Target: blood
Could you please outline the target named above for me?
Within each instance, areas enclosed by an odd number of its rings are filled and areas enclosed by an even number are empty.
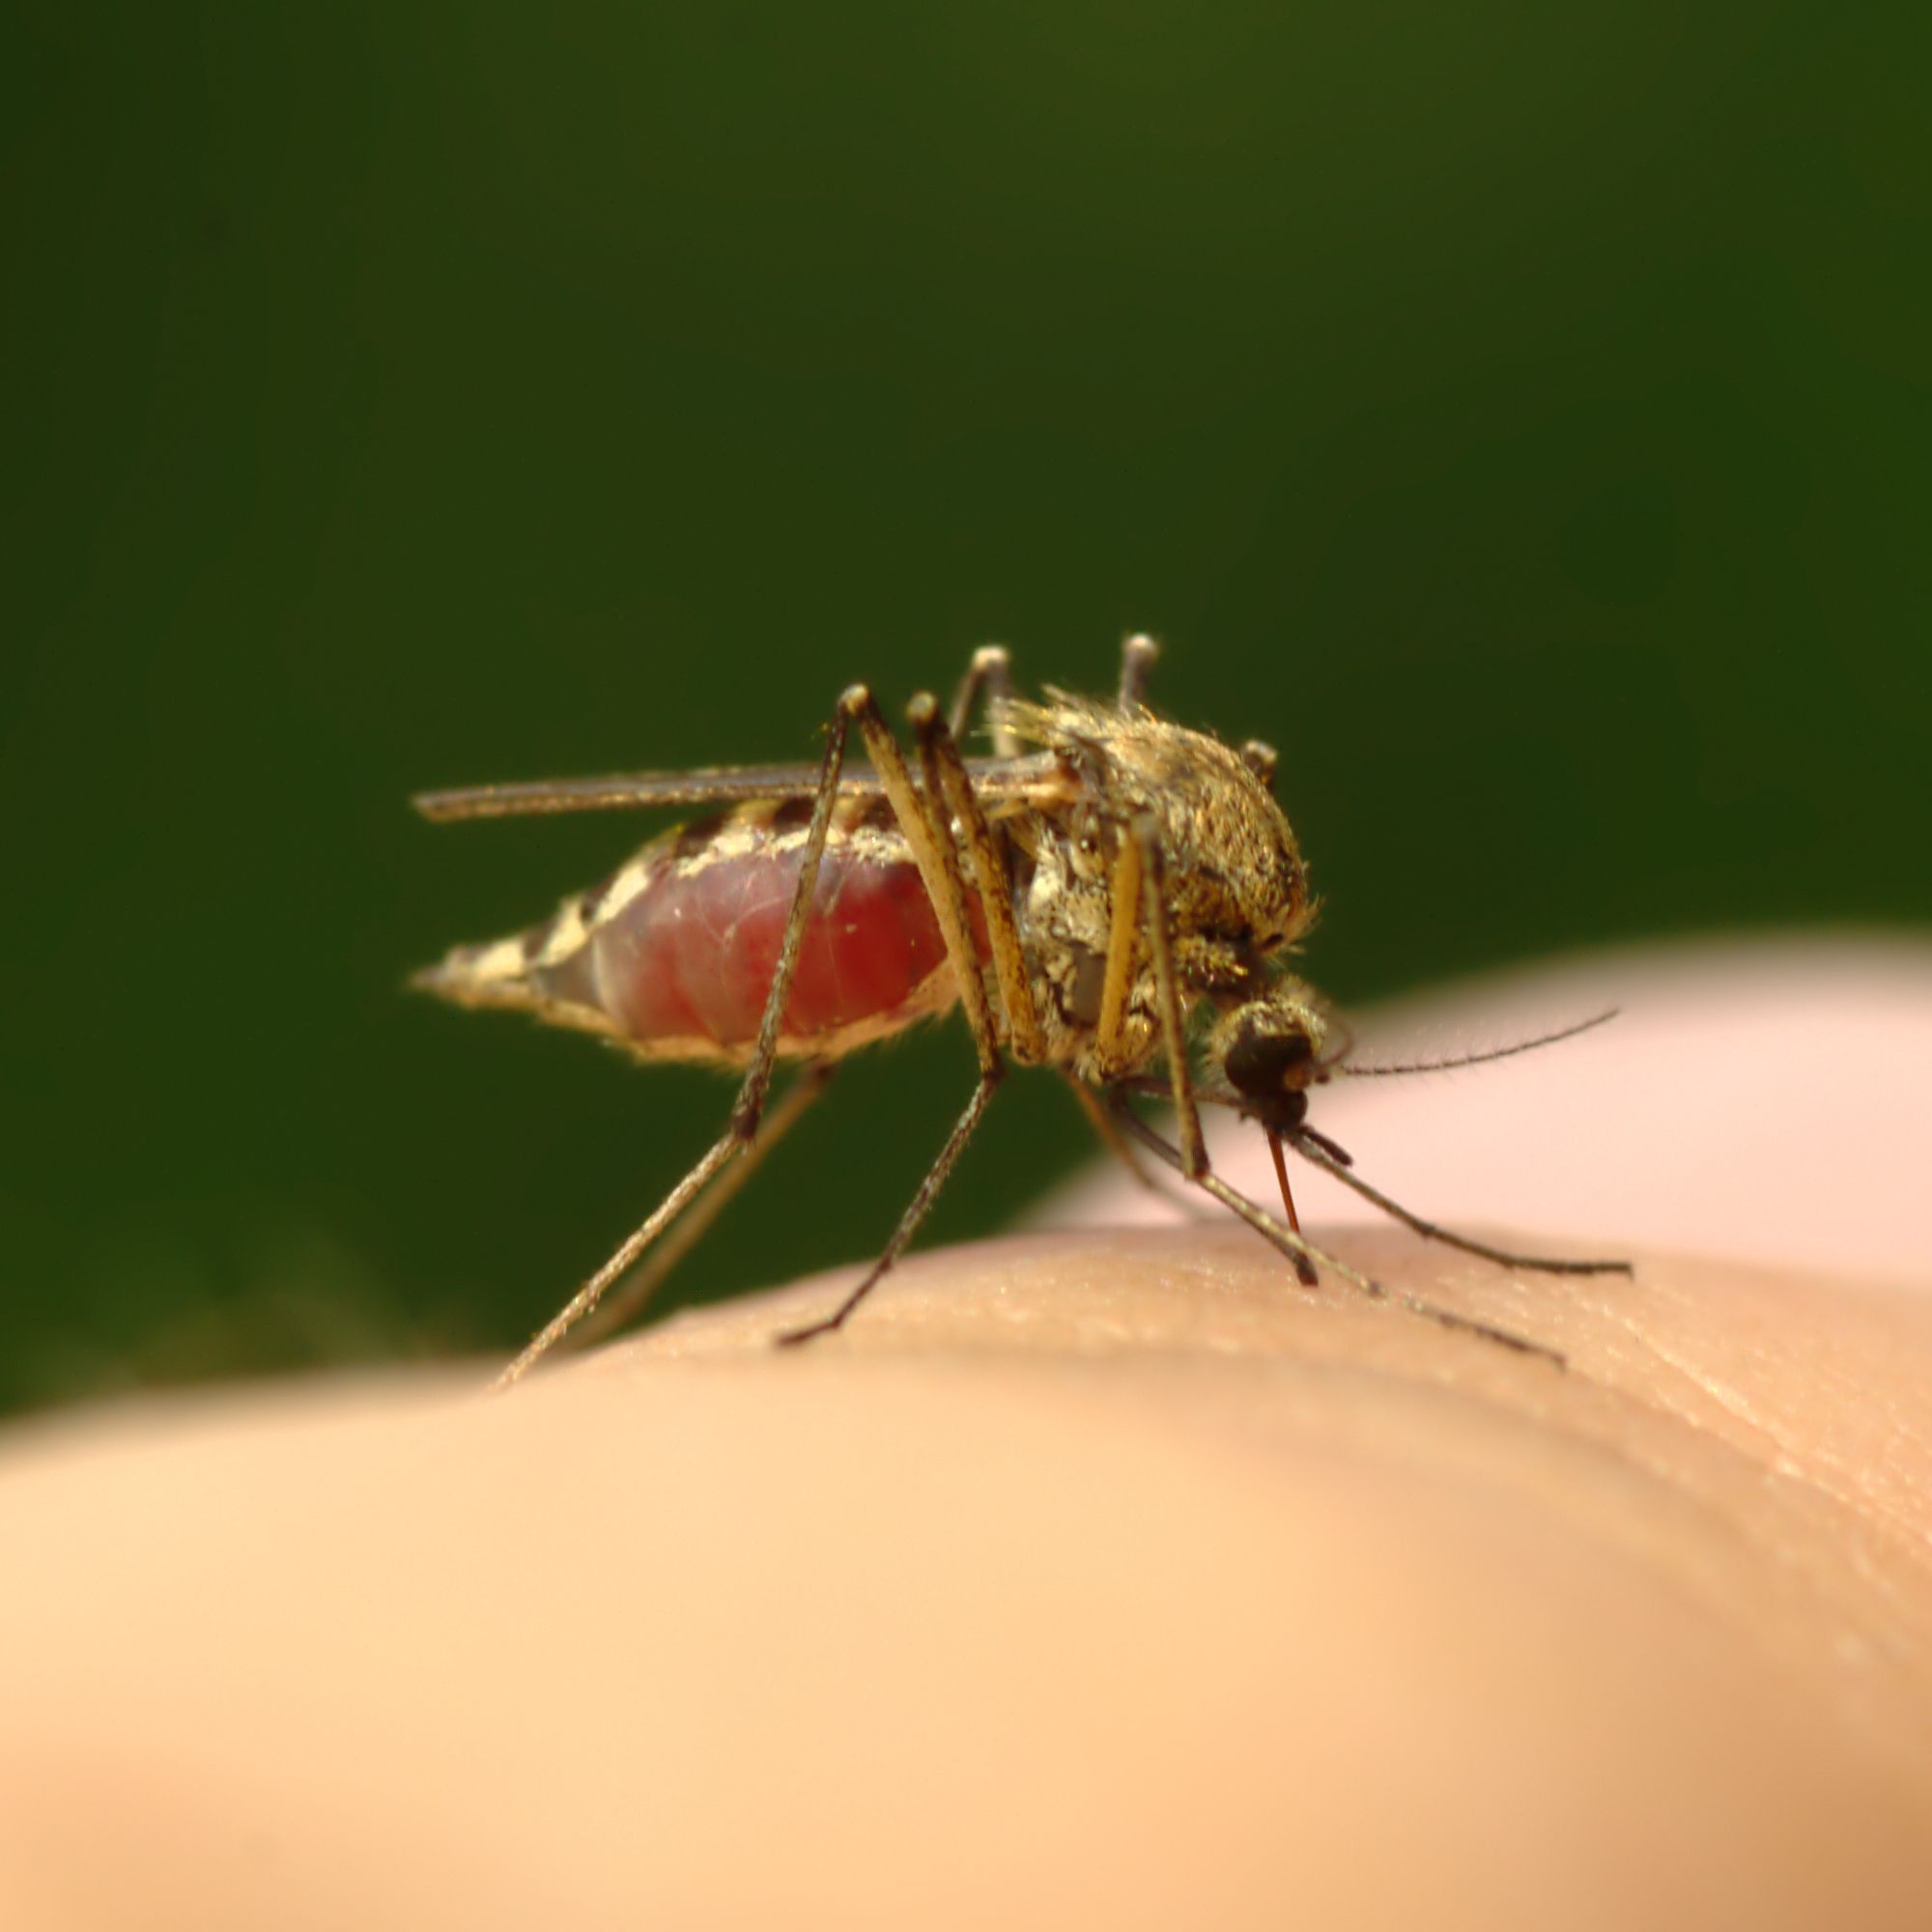
[[[789,849],[751,851],[690,869],[668,856],[663,868],[615,917],[598,927],[588,943],[599,954],[595,976],[614,1020],[636,1041],[695,1037],[728,1049],[754,1040],[773,980],[803,855],[795,843]],[[800,1048],[864,1021],[892,1020],[947,962],[943,934],[915,865],[866,859],[834,845],[824,855],[781,1026],[781,1040]],[[982,913],[976,896],[969,905],[979,957],[990,957]]]

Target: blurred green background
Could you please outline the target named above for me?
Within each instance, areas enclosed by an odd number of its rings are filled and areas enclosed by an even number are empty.
[[[1009,641],[1024,680],[1106,688],[1130,627],[1167,639],[1157,698],[1182,720],[1270,738],[1328,911],[1309,970],[1346,1003],[1551,949],[1722,925],[1927,919],[1926,193],[1923,56],[1854,11],[1795,4],[1288,8],[1254,4],[794,7],[218,6],[74,10],[29,0],[4,71],[9,361],[3,783],[11,937],[1,958],[0,1406],[248,1368],[506,1346],[523,1337],[709,1139],[729,1089],[701,1071],[642,1071],[582,1040],[404,997],[402,976],[448,945],[521,924],[610,868],[651,828],[624,817],[428,829],[404,805],[426,784],[812,754],[836,691],[862,675],[891,700],[953,679],[976,642]],[[680,1275],[682,1299],[730,1292],[874,1249],[971,1085],[956,1026],[870,1056]],[[942,1239],[987,1229],[1084,1152],[1083,1129],[1050,1081],[1013,1082],[931,1226]]]

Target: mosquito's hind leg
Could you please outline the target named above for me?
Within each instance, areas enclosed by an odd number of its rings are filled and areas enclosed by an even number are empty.
[[[753,1141],[739,1158],[725,1166],[667,1235],[655,1243],[646,1261],[632,1272],[615,1293],[607,1293],[595,1311],[581,1321],[568,1341],[573,1349],[584,1348],[624,1326],[646,1307],[663,1282],[710,1229],[778,1144],[826,1089],[837,1069],[837,1062],[819,1061],[808,1064],[765,1114]]]
[[[494,1387],[502,1390],[520,1379],[581,1321],[591,1314],[609,1292],[733,1158],[744,1153],[756,1140],[777,1056],[780,1034],[838,796],[848,723],[873,703],[864,686],[853,686],[842,696],[831,725],[802,855],[800,870],[757,1037],[726,1129],[646,1219],[584,1283],[497,1378]]]
[[[593,1311],[609,1289],[627,1272],[666,1229],[669,1227],[743,1146],[734,1133],[726,1131],[672,1189],[656,1210],[635,1230],[496,1378],[492,1389],[504,1390],[521,1379],[585,1317]]]

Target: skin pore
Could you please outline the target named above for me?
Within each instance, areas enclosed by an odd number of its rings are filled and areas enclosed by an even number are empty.
[[[1111,1178],[1059,1214],[1083,1224],[912,1257],[835,1342],[778,1352],[772,1331],[831,1302],[850,1274],[686,1317],[481,1400],[473,1372],[154,1404],[18,1430],[0,1460],[0,1923],[121,1923],[1534,1926],[1922,1924],[1932,1812],[1932,1303],[1903,1200],[1891,1230],[1851,1171],[1861,1121],[1906,1134],[1886,1110],[1932,1038],[1926,960],[1861,956],[1761,975],[1753,1008],[1735,962],[1692,984],[1618,970],[1633,1023],[1607,1063],[1535,1054],[1435,1099],[1384,1092],[1321,1112],[1374,1178],[1423,1209],[1482,1208],[1438,1133],[1406,1148],[1401,1122],[1459,1104],[1478,1140],[1492,1105],[1546,1123],[1514,1141],[1508,1177],[1541,1244],[1592,1252],[1625,1227],[1634,1280],[1516,1277],[1308,1196],[1311,1230],[1378,1278],[1562,1350],[1562,1373],[1324,1284],[1307,1292],[1251,1234],[1220,1221],[1093,1226],[1140,1209]],[[1810,1080],[1812,1105],[1833,1127],[1798,1168],[1767,1170],[1764,1109],[1714,1133],[1671,1025],[1721,1057],[1746,1019],[1789,1041],[1822,993],[1890,1043],[1889,1060]],[[1757,1206],[1720,1247],[1698,1214],[1732,1192]],[[1548,980],[1511,1011],[1588,1010],[1578,987]],[[1435,1044],[1467,1044],[1470,1006],[1417,1019]],[[1798,1224],[1844,1222],[1836,1263]]]

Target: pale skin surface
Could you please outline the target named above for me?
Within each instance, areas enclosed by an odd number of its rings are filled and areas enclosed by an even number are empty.
[[[1833,1142],[1751,1182],[1723,1143],[1764,1167],[1762,1112],[1673,1141],[1688,1068],[1634,1010],[1616,1089],[1556,1052],[1459,1080],[1470,1122],[1507,1090],[1546,1124],[1514,1150],[1524,1200],[1570,1202],[1580,1166],[1643,1194],[1635,1281],[1515,1278],[1349,1214],[1313,1232],[1383,1279],[1562,1348],[1567,1374],[1325,1287],[1303,1293],[1268,1248],[1226,1223],[1037,1234],[915,1258],[832,1343],[778,1353],[770,1334],[834,1298],[834,1281],[689,1318],[483,1401],[474,1372],[251,1393],[41,1424],[0,1448],[0,1923],[11,1926],[1924,1926],[1932,1894],[1932,1304],[1916,1192],[1888,1212],[1849,1157],[1861,1120],[1888,1123],[1863,1156],[1918,1170],[1923,1115],[1889,1116],[1932,1051],[1932,965],[1923,953],[1846,955],[1831,998],[1894,1047],[1886,1065],[1846,1065],[1819,1106]],[[1844,1204],[1857,1220],[1841,1264],[1736,1259]],[[1784,961],[1759,987],[1772,1031],[1816,1029],[1822,967]],[[1674,1183],[1687,1239],[1711,1254],[1710,1198],[1756,1199],[1725,1259],[1689,1260],[1665,1240]],[[1403,1095],[1387,1082],[1347,1138],[1400,1166]],[[1402,1180],[1418,1207],[1455,1208],[1455,1160]],[[1699,1010],[1682,984],[1651,1010],[1666,1026]],[[1594,1253],[1611,1221],[1543,1243]],[[1421,1037],[1464,1045],[1451,1007]],[[1722,1061],[1722,1017],[1697,1024]]]

